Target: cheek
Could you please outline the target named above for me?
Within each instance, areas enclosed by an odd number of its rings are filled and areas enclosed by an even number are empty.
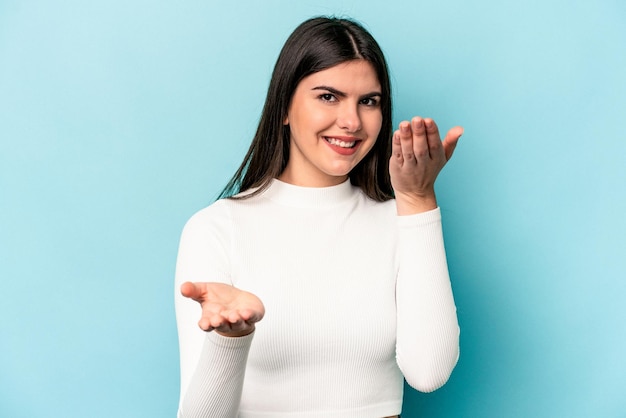
[[[328,109],[321,109],[318,107],[312,107],[308,109],[308,111],[306,115],[307,125],[314,129],[322,130],[328,128],[329,124],[331,126],[335,119],[332,112],[328,111]]]
[[[326,128],[332,118],[329,117],[328,112],[324,112],[323,109],[319,109],[317,106],[302,106],[298,108],[297,112],[292,113],[289,119],[291,130],[303,133],[316,131],[320,131]]]
[[[367,125],[366,127],[368,136],[373,140],[369,142],[369,147],[367,148],[366,155],[373,148],[378,139],[382,126],[382,114],[372,115],[372,117],[367,119]]]
[[[371,115],[371,118],[368,118],[367,122],[367,126],[368,134],[372,137],[377,138],[380,131],[382,127],[382,115],[379,113],[375,115]]]

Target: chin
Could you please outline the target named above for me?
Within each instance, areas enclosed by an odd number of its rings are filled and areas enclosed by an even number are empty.
[[[348,169],[336,170],[330,170],[325,173],[328,175],[334,177],[348,177],[350,173],[352,170],[352,168]]]

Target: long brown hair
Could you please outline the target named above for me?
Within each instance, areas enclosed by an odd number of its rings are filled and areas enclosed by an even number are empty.
[[[308,75],[324,70],[344,62],[359,59],[367,60],[375,68],[381,87],[381,101],[382,125],[375,146],[349,174],[352,185],[360,187],[372,200],[383,201],[390,200],[393,196],[388,167],[391,150],[392,111],[391,90],[387,65],[381,49],[371,34],[358,23],[347,19],[328,17],[318,17],[307,20],[297,27],[287,40],[281,51],[274,68],[259,125],[250,147],[239,168],[221,193],[220,198],[228,197],[238,199],[250,197],[265,190],[272,180],[280,175],[287,165],[290,149],[290,129],[284,123],[292,97],[299,82]],[[254,188],[255,192],[234,198],[236,194]]]

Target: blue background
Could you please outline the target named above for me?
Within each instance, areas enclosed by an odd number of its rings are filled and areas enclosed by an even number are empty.
[[[439,177],[438,192],[462,334],[462,357],[448,385],[433,394],[406,393],[403,417],[626,417],[626,328],[626,244],[626,134],[626,3],[618,0],[460,1],[238,1],[23,1],[2,0],[0,10],[0,417],[173,417],[178,403],[178,358],[173,306],[173,275],[179,234],[187,217],[214,199],[242,158],[256,127],[273,64],[286,37],[303,19],[320,14],[350,15],[362,21],[374,33],[388,56],[395,89],[395,123],[417,114],[436,118],[443,130],[460,123],[466,130],[452,162]]]

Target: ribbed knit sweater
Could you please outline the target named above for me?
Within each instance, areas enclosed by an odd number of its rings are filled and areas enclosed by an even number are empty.
[[[261,194],[246,200],[220,200],[195,214],[187,223],[182,233],[176,271],[176,310],[180,344],[181,394],[179,417],[304,418],[377,418],[400,414],[402,405],[403,376],[411,386],[421,391],[434,391],[447,381],[459,355],[459,329],[445,255],[439,209],[411,216],[396,216],[395,201],[374,202],[349,182],[326,188],[304,188],[274,180],[269,188]],[[264,302],[266,314],[253,333],[244,337],[230,338],[202,331],[197,325],[201,312],[199,304],[180,295],[180,285],[186,281],[226,283],[255,294]]]

